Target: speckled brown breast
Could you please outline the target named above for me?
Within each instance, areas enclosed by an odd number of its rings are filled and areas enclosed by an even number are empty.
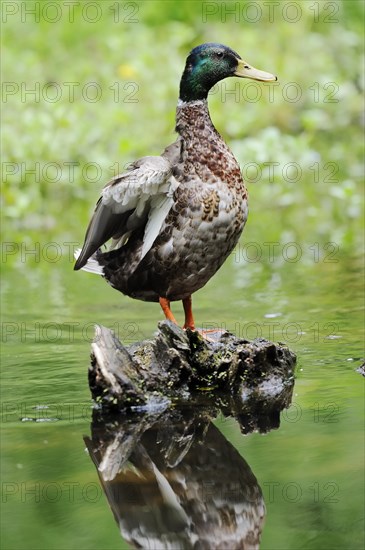
[[[176,147],[173,174],[180,184],[175,193],[173,206],[167,217],[159,235],[150,251],[134,272],[130,271],[141,243],[142,234],[134,238],[124,247],[125,252],[104,268],[105,276],[114,287],[126,294],[139,299],[156,302],[160,296],[172,300],[181,300],[204,286],[220,267],[236,245],[246,222],[248,210],[247,203],[247,192],[243,182],[237,161],[212,124],[205,99],[195,102],[179,105],[177,109],[176,129],[180,136],[180,151]]]

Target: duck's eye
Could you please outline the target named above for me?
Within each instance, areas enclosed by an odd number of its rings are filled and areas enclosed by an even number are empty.
[[[219,51],[221,52],[216,52],[216,56],[219,58],[222,58],[224,54],[222,53],[224,52]]]

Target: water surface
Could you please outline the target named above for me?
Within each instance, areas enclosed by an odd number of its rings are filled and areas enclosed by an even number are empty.
[[[281,427],[265,434],[253,433],[243,436],[237,421],[218,414],[210,420],[220,432],[218,451],[225,445],[237,450],[255,478],[266,509],[262,530],[261,549],[332,548],[361,548],[363,543],[363,379],[355,369],[362,363],[362,290],[361,261],[355,256],[339,254],[334,263],[304,260],[297,262],[244,261],[235,253],[214,279],[195,296],[195,312],[198,324],[227,327],[245,338],[261,336],[287,342],[298,355],[293,401],[289,409],[281,413]],[[68,257],[57,263],[41,262],[27,268],[20,262],[6,269],[7,281],[2,288],[3,313],[2,415],[3,462],[2,467],[3,547],[9,549],[113,549],[130,547],[121,537],[89,454],[85,450],[84,436],[90,437],[92,413],[87,377],[90,343],[95,322],[114,328],[125,343],[152,336],[161,315],[158,306],[130,300],[114,291],[99,278],[88,274],[72,272]],[[229,459],[224,465],[217,451],[218,468],[231,469]],[[176,304],[177,318],[182,319],[180,305]]]

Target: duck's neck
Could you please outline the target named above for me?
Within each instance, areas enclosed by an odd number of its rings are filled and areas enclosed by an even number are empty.
[[[189,180],[192,173],[197,174],[202,181],[214,183],[219,180],[224,181],[229,185],[237,186],[241,192],[245,192],[238,163],[230,150],[215,128],[211,120],[206,99],[202,99],[184,102],[179,99],[176,115],[176,131],[181,135],[181,159]]]
[[[215,128],[210,117],[207,101],[207,99],[202,99],[191,101],[184,101],[180,99],[178,101],[176,113],[176,131],[184,140],[188,140],[193,136],[199,136],[199,140],[211,139],[214,134],[216,140],[217,138],[222,139],[221,137]]]

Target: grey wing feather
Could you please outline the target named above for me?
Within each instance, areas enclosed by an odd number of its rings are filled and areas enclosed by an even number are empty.
[[[111,213],[109,208],[104,205],[103,204],[100,198],[86,232],[84,245],[78,257],[74,267],[75,270],[79,270],[85,265],[87,261],[100,247],[117,233],[122,221],[120,215]]]
[[[179,163],[180,159],[181,151],[182,139],[180,136],[175,142],[165,148],[161,156],[166,159],[172,164],[170,165],[175,165]]]
[[[145,226],[142,250],[140,260],[145,256],[152,246],[173,203],[173,193],[179,184],[172,175],[172,166],[168,159],[161,157],[144,157],[130,165],[126,172],[116,177],[105,186],[87,230],[83,247],[77,258],[74,270],[82,269],[87,263],[89,258],[104,244],[109,240],[113,239],[112,248],[118,248],[124,245],[132,233],[137,229]]]

